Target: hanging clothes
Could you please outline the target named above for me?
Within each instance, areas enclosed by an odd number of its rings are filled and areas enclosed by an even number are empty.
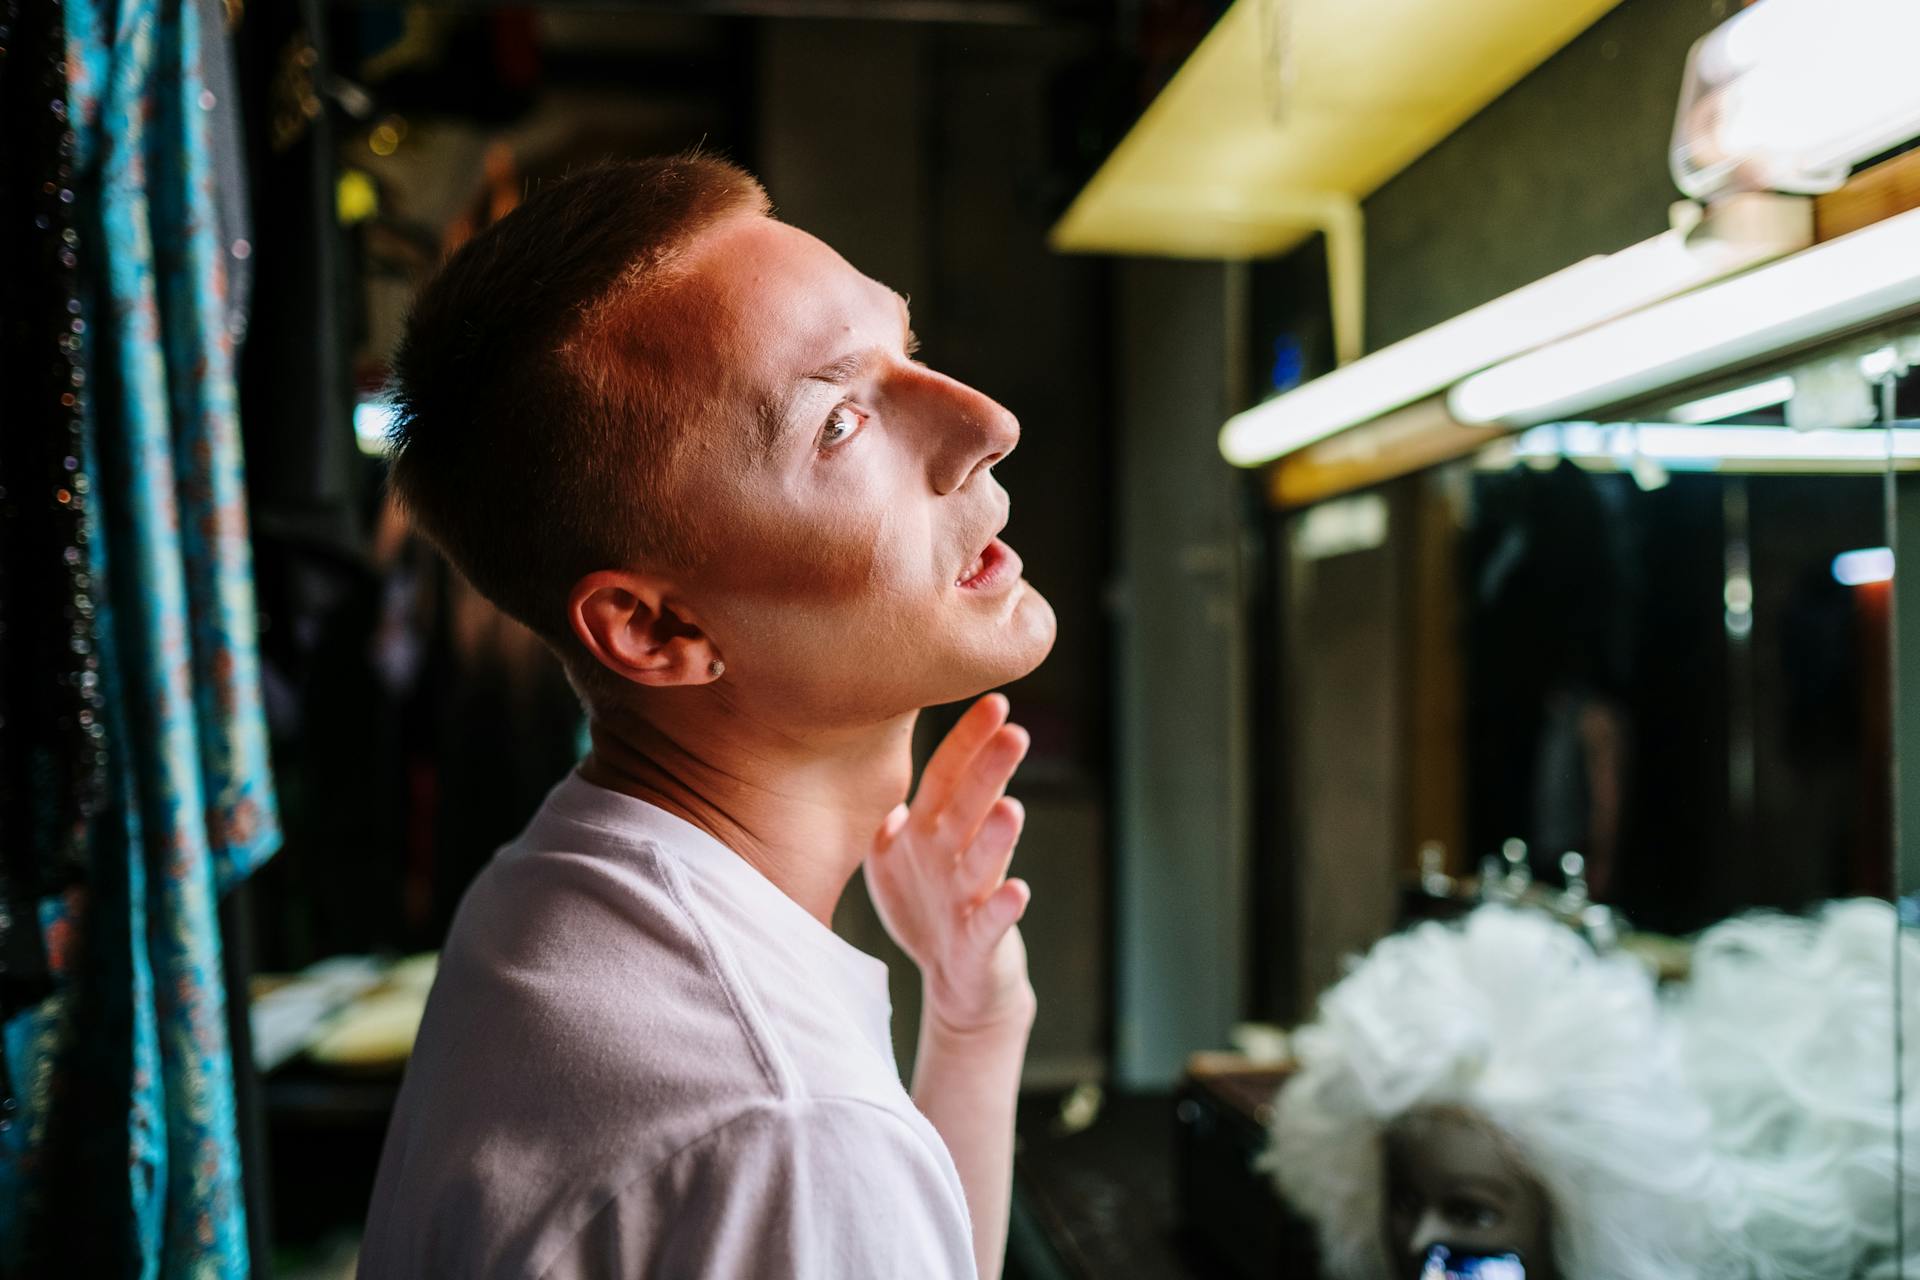
[[[280,839],[260,704],[253,596],[234,383],[235,317],[215,191],[217,160],[212,113],[218,102],[201,69],[207,41],[199,0],[67,0],[64,12],[73,180],[58,196],[73,208],[85,363],[77,463],[91,478],[93,532],[79,546],[93,594],[92,633],[75,652],[96,659],[106,803],[87,828],[84,876],[74,892],[39,902],[55,992],[5,1027],[22,1121],[1,1135],[0,1200],[11,1206],[0,1272],[245,1278],[249,1273],[217,913],[219,896],[269,857]]]

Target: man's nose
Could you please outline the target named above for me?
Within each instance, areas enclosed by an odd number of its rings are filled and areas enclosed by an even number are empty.
[[[1020,433],[1019,421],[1011,412],[987,396],[957,380],[927,369],[919,406],[930,446],[929,469],[935,492],[945,494],[966,486],[975,475],[1001,460],[1017,446]]]

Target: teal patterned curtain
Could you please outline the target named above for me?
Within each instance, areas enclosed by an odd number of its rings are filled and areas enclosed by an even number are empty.
[[[196,0],[65,0],[12,0],[16,25],[48,14],[66,35],[65,155],[45,194],[71,230],[57,248],[76,271],[70,334],[78,449],[52,502],[80,513],[70,552],[85,607],[71,609],[77,673],[99,709],[81,714],[104,775],[104,796],[85,821],[79,876],[37,903],[51,993],[8,1019],[4,1034],[11,1109],[0,1127],[0,1274],[247,1277],[249,1269],[217,911],[220,896],[274,852],[279,834],[259,692],[254,605],[235,394],[236,323],[214,189],[216,170],[238,159],[213,155],[215,103],[201,61],[227,34],[202,29]]]

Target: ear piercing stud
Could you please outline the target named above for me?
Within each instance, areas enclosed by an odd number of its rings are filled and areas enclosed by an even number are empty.
[[[716,658],[708,663],[708,672],[711,677],[718,678],[725,672],[725,666],[724,662]]]

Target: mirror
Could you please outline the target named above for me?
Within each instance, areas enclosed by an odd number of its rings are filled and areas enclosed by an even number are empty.
[[[1293,955],[1296,1071],[1276,1099],[1269,1162],[1283,1196],[1316,1227],[1328,1276],[1450,1276],[1475,1259],[1529,1277],[1780,1275],[1832,1280],[1920,1273],[1912,1200],[1920,1196],[1920,917],[1912,910],[1920,857],[1920,771],[1920,669],[1903,669],[1896,636],[1920,634],[1920,604],[1897,595],[1895,563],[1920,564],[1920,494],[1899,514],[1920,460],[1920,328],[1910,324],[1670,392],[1597,421],[1551,423],[1493,443],[1472,457],[1284,516],[1289,845],[1299,940]]]

